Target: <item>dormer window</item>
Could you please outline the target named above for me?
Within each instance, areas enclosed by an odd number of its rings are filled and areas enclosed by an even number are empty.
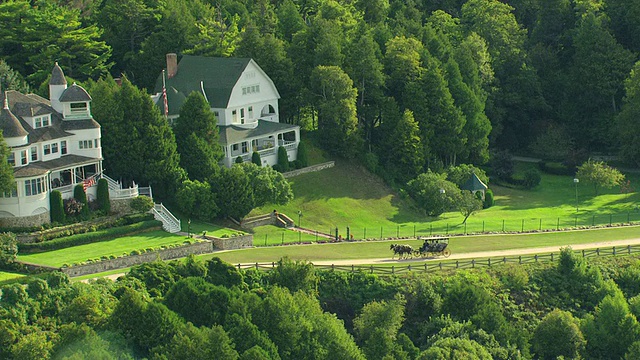
[[[70,106],[71,112],[72,114],[77,113],[86,113],[87,109],[87,104],[86,102],[83,102],[79,103],[71,103]]]
[[[46,127],[50,125],[50,116],[48,113],[47,115],[35,117],[34,120],[34,127],[35,129],[43,127]]]

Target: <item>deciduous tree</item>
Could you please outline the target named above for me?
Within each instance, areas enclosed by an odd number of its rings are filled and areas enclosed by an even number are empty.
[[[603,162],[590,159],[578,167],[578,171],[576,177],[591,183],[594,187],[595,195],[598,195],[599,189],[600,187],[609,188],[619,185],[624,180],[625,176],[618,170],[609,166]]]

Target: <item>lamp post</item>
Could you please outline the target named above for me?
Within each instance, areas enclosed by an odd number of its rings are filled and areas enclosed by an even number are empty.
[[[192,220],[188,219],[188,238],[192,237],[190,235],[190,229],[191,221]]]
[[[298,211],[298,227],[300,227],[301,223],[302,212],[299,209]]]
[[[579,211],[578,206],[578,190],[577,185],[578,187],[579,180],[578,178],[574,178],[573,180],[575,185],[575,189],[576,207],[576,214]]]

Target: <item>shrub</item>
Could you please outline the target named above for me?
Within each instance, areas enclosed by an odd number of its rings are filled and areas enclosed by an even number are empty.
[[[131,200],[130,205],[133,210],[137,212],[144,213],[149,211],[154,205],[153,200],[150,198],[146,196],[139,196]]]
[[[537,169],[531,168],[524,173],[524,177],[523,182],[524,187],[528,189],[532,189],[539,185],[541,181],[541,177],[540,173]]]
[[[83,204],[79,202],[74,198],[72,198],[64,200],[64,210],[66,215],[69,216],[76,216],[80,214],[82,210],[83,206]]]
[[[277,163],[279,171],[284,172],[288,172],[289,170],[289,162],[287,153],[286,149],[282,146],[278,147],[278,161]]]
[[[483,203],[484,208],[489,208],[493,206],[494,204],[494,198],[493,193],[491,189],[487,189],[485,193],[485,197],[484,204]]]
[[[306,146],[304,142],[300,142],[298,145],[297,156],[297,161],[299,165],[299,168],[303,168],[308,166],[308,158]]]
[[[97,194],[97,200],[99,208],[105,215],[109,214],[111,210],[110,206],[109,189],[107,180],[103,178],[98,181]]]
[[[574,176],[577,170],[575,166],[566,166],[565,164],[558,162],[551,162],[541,161],[537,163],[540,170],[546,173],[555,175],[559,175]]]
[[[84,188],[83,184],[77,184],[74,188],[74,198],[78,203],[82,204],[80,211],[81,218],[85,220],[89,218],[90,214],[87,198]]]
[[[512,176],[514,172],[514,165],[513,160],[511,155],[508,151],[504,150],[494,152],[491,157],[490,163],[493,172],[498,178],[506,181],[510,181]]]
[[[260,154],[256,151],[255,150],[252,154],[252,160],[251,160],[253,164],[255,164],[260,167],[262,166],[262,162]]]
[[[242,157],[243,156],[239,156],[235,159],[235,163],[240,164],[242,164],[244,161]]]
[[[50,193],[50,211],[51,221],[55,223],[64,223],[65,219],[65,215],[64,206],[62,198],[62,195],[60,191],[55,190]]]

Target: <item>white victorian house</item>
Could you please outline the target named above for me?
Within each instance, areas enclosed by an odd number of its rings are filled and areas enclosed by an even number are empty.
[[[14,168],[15,189],[0,195],[0,226],[32,226],[50,222],[49,194],[53,190],[61,191],[64,200],[73,197],[73,187],[77,184],[84,184],[89,200],[96,198],[98,178],[102,176],[102,163],[101,132],[100,125],[92,117],[90,104],[92,99],[84,88],[75,84],[68,86],[62,70],[56,62],[49,84],[50,99],[48,100],[34,94],[23,94],[13,90],[0,93],[0,100],[3,105],[0,115],[0,128],[10,150],[9,161]],[[118,192],[122,188],[109,178],[111,197],[130,198],[138,195],[137,188],[127,189],[124,195]]]
[[[171,121],[179,116],[180,109],[187,96],[194,91],[201,93],[209,103],[211,110],[217,118],[220,132],[220,144],[224,151],[223,164],[230,168],[239,156],[245,161],[250,161],[253,151],[260,153],[263,165],[277,165],[277,151],[280,146],[286,148],[289,161],[297,160],[297,150],[300,139],[299,126],[279,123],[278,101],[280,96],[273,82],[254,60],[246,58],[219,58],[184,55],[178,63],[176,54],[167,54],[166,80],[160,76],[156,84],[154,100]],[[163,97],[163,80],[166,85],[166,109]]]

